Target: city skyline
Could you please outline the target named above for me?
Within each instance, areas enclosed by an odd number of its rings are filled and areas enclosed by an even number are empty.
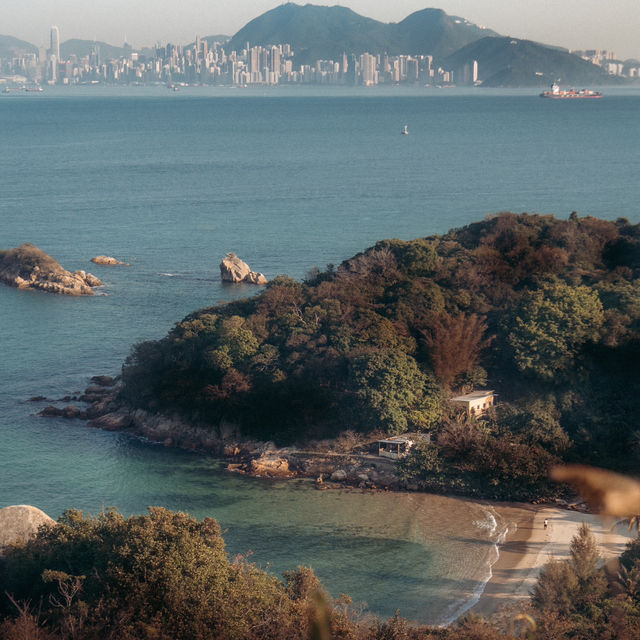
[[[158,42],[189,43],[198,35],[232,35],[252,19],[282,3],[272,0],[221,0],[214,5],[204,0],[183,0],[178,11],[173,0],[138,0],[133,4],[124,0],[110,0],[87,11],[86,3],[75,0],[33,0],[27,5],[1,9],[3,35],[12,35],[44,48],[48,46],[51,26],[58,25],[61,42],[74,38],[100,40],[116,45],[127,41],[136,47],[151,46]],[[313,4],[345,6],[364,16],[385,22],[398,22],[415,11],[429,7],[441,8],[449,14],[456,15],[504,34],[573,49],[597,48],[615,50],[621,59],[640,56],[637,34],[640,29],[640,4],[635,0],[615,0],[605,6],[597,0],[441,0],[405,0],[396,4],[377,0],[343,0],[339,2],[317,2]]]

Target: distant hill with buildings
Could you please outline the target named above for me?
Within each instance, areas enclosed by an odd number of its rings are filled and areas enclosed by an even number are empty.
[[[460,69],[474,61],[478,61],[478,79],[486,86],[545,86],[555,82],[574,85],[610,84],[614,79],[602,68],[564,50],[543,45],[535,42],[507,37],[486,37],[467,45],[446,58],[442,63],[449,68]]]
[[[345,7],[335,6],[298,5],[293,3],[287,3],[265,13],[250,22],[233,36],[229,43],[228,50],[242,50],[248,44],[265,46],[282,43],[289,43],[295,51],[297,64],[313,63],[319,59],[338,60],[343,54],[386,53],[391,55],[406,54],[429,54],[437,58],[446,56],[458,49],[482,37],[499,35],[492,31],[473,24],[464,19],[450,16],[440,9],[426,9],[412,14],[399,23],[383,23],[360,15]]]
[[[0,36],[0,74],[16,84],[19,78],[50,84],[110,83],[218,84],[222,85],[333,84],[370,86],[399,83],[445,86],[478,84],[507,87],[545,86],[554,82],[576,86],[616,84],[640,79],[640,65],[634,60],[623,62],[608,50],[588,50],[569,53],[566,49],[500,35],[489,29],[433,8],[416,11],[397,23],[385,23],[360,15],[345,7],[337,6],[300,5],[289,2],[264,13],[249,22],[233,36],[217,35],[198,37],[190,44],[170,43],[152,48],[134,48],[127,44],[120,46],[90,40],[70,39],[59,45],[59,55],[48,52],[43,60],[35,60],[39,50],[33,45],[9,36]],[[51,47],[57,50],[61,32],[54,25],[51,29]]]
[[[116,46],[100,41],[76,39],[70,39],[60,44],[61,59],[65,60],[75,55],[79,58],[90,56],[97,46],[101,59],[106,60],[116,59],[128,56],[134,50],[139,50],[128,46]]]
[[[36,46],[12,36],[4,35],[0,35],[0,58],[10,58],[16,56],[20,56],[31,53],[38,54],[38,49]]]

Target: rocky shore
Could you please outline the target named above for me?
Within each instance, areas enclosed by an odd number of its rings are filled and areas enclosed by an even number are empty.
[[[60,417],[65,419],[86,421],[87,427],[127,433],[169,446],[212,453],[226,459],[228,471],[259,477],[280,478],[309,478],[314,480],[318,488],[323,490],[336,486],[355,486],[363,489],[416,490],[425,489],[417,483],[404,481],[397,475],[394,461],[370,453],[368,444],[360,442],[354,448],[342,446],[342,451],[332,450],[324,443],[316,449],[310,450],[293,447],[279,448],[272,442],[249,441],[240,437],[234,425],[223,423],[214,429],[189,422],[178,416],[169,416],[127,407],[120,402],[118,396],[119,386],[118,379],[107,376],[94,376],[83,393],[58,399],[54,403],[41,396],[30,398],[31,403],[49,403],[37,413],[42,417]]]
[[[63,268],[56,260],[34,245],[29,243],[25,243],[19,247],[0,251],[0,282],[19,289],[39,290],[51,293],[76,296],[87,295],[94,295],[93,288],[104,285],[99,279],[91,274],[81,270],[73,273]]]

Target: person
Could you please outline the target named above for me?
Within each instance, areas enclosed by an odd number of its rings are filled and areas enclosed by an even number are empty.
[[[544,529],[546,530],[548,527],[548,521],[546,518],[544,521]]]

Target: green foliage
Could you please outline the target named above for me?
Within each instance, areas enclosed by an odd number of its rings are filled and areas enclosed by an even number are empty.
[[[399,351],[376,351],[354,356],[350,363],[353,391],[374,425],[382,426],[389,434],[399,434],[406,431],[420,421],[419,414],[426,396],[427,377],[422,373],[413,359]]]
[[[48,628],[66,638],[155,638],[178,640],[232,638],[306,638],[308,610],[313,596],[320,586],[312,571],[302,568],[287,575],[287,585],[240,558],[231,560],[227,557],[218,524],[209,518],[199,522],[187,515],[154,508],[148,515],[125,518],[115,511],[108,511],[92,519],[76,511],[65,512],[57,526],[40,532],[35,540],[8,552],[0,586],[16,601],[41,602]],[[341,615],[330,602],[328,615],[331,624],[340,622]],[[0,603],[6,614],[12,609],[11,601],[5,597]]]
[[[563,458],[630,470],[638,467],[637,415],[640,411],[640,374],[636,365],[640,354],[640,227],[623,220],[612,222],[576,215],[561,221],[551,216],[500,214],[443,235],[411,241],[386,240],[333,268],[313,273],[305,283],[284,276],[274,279],[258,296],[191,313],[162,340],[135,345],[122,370],[122,399],[131,406],[180,415],[216,429],[221,421],[234,423],[245,436],[286,443],[336,436],[347,428],[363,433],[379,429],[398,434],[408,429],[440,432],[435,442],[450,473],[445,482],[483,487],[477,491],[509,497],[510,486],[520,496],[550,490],[544,481],[545,465]],[[451,437],[455,429],[445,423],[444,389],[468,391],[487,386],[497,389],[501,405],[494,417],[469,427],[457,445]]]
[[[570,559],[563,562],[555,561],[547,564],[541,573],[532,595],[532,601],[534,608],[544,616],[555,616],[570,621],[573,630],[578,632],[579,637],[604,637],[603,627],[607,625],[607,616],[611,611],[610,596],[604,570],[598,567],[599,555],[596,542],[588,526],[584,522],[579,528],[570,545]]]
[[[376,248],[385,248],[391,250],[395,257],[398,265],[405,274],[410,277],[421,277],[433,275],[438,263],[438,255],[431,242],[427,239],[419,239],[411,241],[394,240],[387,240],[377,243]]]
[[[515,361],[520,371],[533,374],[544,380],[553,380],[556,376],[565,374],[574,362],[582,346],[589,341],[596,341],[604,319],[603,308],[597,293],[585,286],[572,287],[563,283],[556,283],[525,293],[517,310],[508,339],[514,354]]]
[[[412,479],[416,478],[423,479],[429,475],[440,472],[442,467],[442,462],[439,456],[440,449],[430,441],[425,439],[415,444],[410,450],[408,455],[398,461],[397,467],[399,475],[403,478]]]

